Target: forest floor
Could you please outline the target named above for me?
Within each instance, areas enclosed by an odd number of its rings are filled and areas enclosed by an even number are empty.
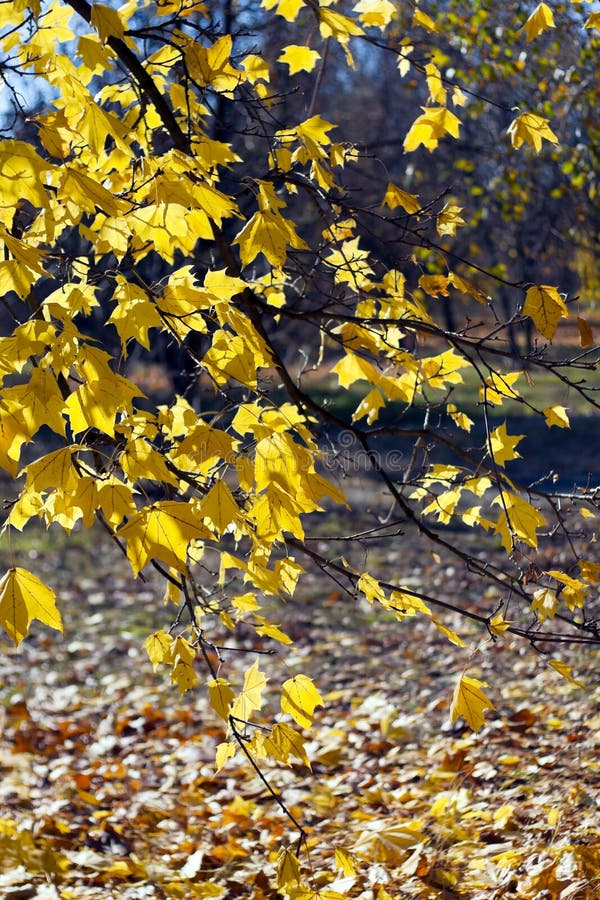
[[[600,722],[597,649],[561,649],[555,654],[572,665],[584,688],[560,677],[544,656],[524,646],[490,638],[457,619],[443,621],[458,631],[468,647],[453,646],[423,615],[400,623],[337,591],[317,573],[307,572],[293,601],[278,609],[276,621],[295,642],[272,655],[256,657],[252,647],[227,655],[228,668],[243,671],[256,658],[275,686],[296,671],[313,676],[324,698],[306,747],[314,765],[262,769],[309,837],[300,855],[302,889],[296,882],[293,858],[298,834],[239,753],[216,775],[213,756],[224,733],[201,687],[181,696],[163,671],[154,674],[142,643],[149,633],[170,623],[158,583],[130,579],[123,557],[97,532],[66,537],[55,531],[23,535],[0,561],[30,568],[56,590],[65,623],[64,636],[33,623],[31,636],[16,650],[4,639],[0,683],[0,897],[44,900],[102,898],[276,898],[274,871],[283,866],[293,900],[334,900],[338,898],[537,898],[593,900],[600,897]],[[477,604],[479,587],[473,577],[407,538],[398,537],[392,547],[375,550],[380,568],[402,571],[402,582],[427,586],[427,591]],[[454,686],[462,670],[490,684],[486,690],[495,706],[478,734],[447,718]]]

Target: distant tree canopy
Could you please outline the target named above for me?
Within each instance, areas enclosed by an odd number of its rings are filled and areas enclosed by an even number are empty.
[[[320,4],[315,0],[263,0],[263,5],[170,0],[109,5],[18,0],[0,5],[4,123],[0,154],[3,335],[1,343],[0,464],[18,485],[7,509],[5,532],[35,520],[67,530],[99,521],[120,548],[136,576],[152,565],[165,580],[165,627],[145,642],[153,666],[166,666],[182,692],[204,682],[213,712],[224,722],[217,767],[238,751],[256,766],[261,759],[308,761],[303,740],[321,696],[311,678],[299,673],[282,683],[278,720],[258,728],[266,677],[257,658],[238,685],[214,650],[213,630],[243,626],[282,645],[291,641],[263,609],[264,598],[291,597],[307,565],[315,565],[347,595],[364,598],[398,621],[423,615],[460,647],[449,613],[469,617],[491,641],[511,635],[535,646],[600,642],[596,596],[600,570],[590,550],[600,499],[598,487],[563,454],[560,471],[510,423],[541,422],[549,435],[567,433],[571,418],[598,409],[597,353],[587,311],[594,296],[576,291],[597,283],[593,246],[598,234],[598,13],[586,14],[582,4],[431,3],[424,7],[377,0]],[[33,573],[16,564],[1,580],[0,621],[16,645],[27,636],[33,619],[63,629],[55,594]],[[476,607],[463,597],[413,589],[402,576],[403,532],[476,574],[482,592]],[[384,491],[390,511],[364,532],[333,470],[346,454]],[[466,670],[456,687],[450,714],[478,730],[492,701]],[[355,566],[343,548],[387,538],[398,551],[394,573]],[[179,368],[175,388],[165,401],[142,389],[139,366],[157,359]],[[319,512],[334,505],[343,511],[332,551],[320,540]],[[550,563],[552,540],[562,542],[557,564]],[[473,529],[484,552],[473,552]]]

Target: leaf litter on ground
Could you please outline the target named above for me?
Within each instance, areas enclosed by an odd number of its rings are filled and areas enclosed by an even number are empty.
[[[314,707],[314,725],[305,746],[313,770],[297,759],[291,767],[260,766],[307,834],[307,848],[297,853],[295,830],[239,753],[215,773],[215,752],[225,733],[202,687],[182,696],[153,667],[142,645],[148,634],[165,626],[166,611],[154,582],[129,579],[123,559],[113,548],[81,535],[67,547],[51,541],[15,554],[35,557],[35,565],[54,586],[66,625],[63,637],[36,624],[18,651],[3,640],[0,721],[0,895],[24,898],[255,898],[432,898],[597,898],[600,894],[600,712],[591,662],[580,649],[565,656],[585,682],[585,690],[559,676],[539,654],[520,648],[508,653],[505,641],[483,641],[460,622],[451,623],[474,649],[454,647],[424,616],[399,622],[375,613],[367,604],[329,590],[317,573],[308,572],[299,596],[279,611],[282,626],[295,642],[291,653],[284,647],[268,674],[284,682],[301,670]],[[462,572],[404,540],[402,567],[415,584],[476,597],[477,584]],[[453,691],[464,670],[477,685],[485,683],[495,708],[477,735],[449,715]],[[244,671],[253,652],[273,643],[255,635],[246,652],[231,654],[227,664]],[[380,549],[381,564],[394,565],[393,553]],[[319,688],[323,707],[311,692]]]

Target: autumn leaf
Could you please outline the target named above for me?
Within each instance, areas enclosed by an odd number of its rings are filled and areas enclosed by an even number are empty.
[[[556,426],[560,428],[570,428],[570,423],[565,406],[555,404],[544,409],[545,420],[548,427]]]
[[[388,206],[391,210],[400,206],[403,209],[409,214],[415,214],[419,212],[421,208],[421,204],[418,197],[407,192],[398,187],[390,181],[387,187],[383,202],[383,204]]]
[[[305,748],[305,739],[287,724],[282,722],[279,722],[274,724],[270,734],[264,739],[264,745],[266,752],[274,758],[282,762],[287,765],[291,765],[290,760],[290,756],[300,760],[305,765],[310,768],[310,761]]]
[[[495,498],[492,503],[501,507],[501,512],[494,526],[495,533],[500,534],[503,545],[507,553],[512,552],[515,540],[521,540],[532,547],[537,547],[538,543],[537,530],[547,523],[542,513],[524,498],[504,490],[501,496]]]
[[[315,708],[323,705],[323,699],[313,683],[312,679],[301,674],[287,680],[282,684],[281,699],[281,708],[284,713],[288,713],[300,726],[307,729],[311,727]]]
[[[528,289],[523,309],[523,314],[531,317],[538,330],[542,335],[550,340],[554,337],[559,319],[563,317],[568,317],[568,310],[565,302],[558,292],[556,288],[546,285],[532,286]]]
[[[419,284],[426,293],[433,297],[442,296],[449,296],[448,287],[450,283],[450,279],[446,276],[442,275],[424,275],[419,278]]]
[[[515,459],[520,458],[521,455],[515,450],[516,446],[526,435],[508,435],[505,423],[496,428],[490,433],[489,438],[490,451],[495,464],[504,467],[505,462]]]
[[[220,772],[228,759],[234,757],[237,747],[236,743],[233,741],[226,741],[218,744],[215,756],[215,765],[216,773]]]
[[[594,344],[594,339],[592,330],[588,322],[585,318],[578,316],[577,320],[580,337],[581,348],[585,349]]]
[[[149,636],[144,643],[144,645],[155,672],[159,664],[163,663],[172,664],[172,651],[174,639],[166,630],[161,630]]]
[[[284,889],[287,885],[293,884],[300,885],[300,864],[298,858],[292,851],[285,847],[281,847],[278,854],[276,866],[277,874],[277,886]]]
[[[180,693],[183,693],[199,684],[199,678],[194,668],[194,663],[196,656],[195,648],[180,634],[175,640],[172,647],[172,658],[171,681],[178,686]]]
[[[194,539],[212,538],[212,534],[201,522],[197,511],[191,503],[172,501],[161,501],[143,509],[119,529],[119,536],[126,541],[128,557],[135,575],[153,558],[161,560],[179,571],[185,571],[188,544]]]
[[[289,68],[289,74],[293,75],[300,71],[304,71],[311,72],[321,57],[317,51],[302,45],[289,45],[284,48],[278,59],[278,62],[287,64]]]
[[[412,152],[422,144],[431,152],[438,146],[439,141],[447,134],[455,138],[459,137],[460,120],[449,110],[445,107],[423,107],[423,114],[416,119],[406,136],[404,142],[404,152]]]
[[[266,685],[266,679],[263,673],[258,669],[258,660],[246,671],[244,678],[244,683],[241,692],[233,701],[230,712],[230,716],[243,722],[249,721],[254,711],[261,709],[262,705],[262,693]]]
[[[54,592],[45,585],[32,573],[20,567],[12,567],[4,576],[0,582],[0,623],[17,646],[28,635],[31,622],[35,619],[62,633],[63,628],[60,614],[56,606]]]
[[[223,533],[227,526],[238,518],[240,510],[229,488],[222,480],[218,480],[202,500],[200,511],[200,515],[210,521],[219,535]]]
[[[211,679],[208,683],[210,704],[217,713],[224,721],[228,721],[230,712],[231,703],[234,699],[235,695],[228,681],[222,678]]]
[[[354,11],[359,14],[359,18],[362,24],[366,27],[372,26],[383,29],[390,24],[396,14],[396,9],[393,3],[388,0],[359,0],[354,7]]]
[[[573,684],[583,689],[586,687],[584,683],[573,676],[571,666],[559,660],[554,659],[549,661],[549,665],[564,678]]]
[[[462,673],[455,689],[450,710],[450,718],[453,723],[461,716],[473,731],[477,731],[486,723],[483,713],[485,709],[495,709],[493,704],[482,690],[486,683]]]
[[[536,115],[532,113],[526,112],[516,117],[508,128],[508,133],[511,139],[513,146],[517,149],[524,143],[528,144],[534,149],[536,153],[540,152],[542,145],[542,140],[546,140],[557,145],[558,139],[548,124],[548,119]]]
[[[470,432],[474,423],[472,419],[467,415],[465,413],[458,410],[455,404],[449,403],[446,407],[448,414],[456,425],[463,430]]]
[[[433,33],[438,30],[434,20],[422,10],[416,6],[413,13],[413,25],[424,28],[425,30]]]
[[[358,856],[374,861],[394,866],[400,865],[407,858],[409,850],[425,840],[422,821],[417,820],[413,821],[388,823],[376,821],[361,832],[353,850]]]
[[[240,244],[240,255],[244,266],[249,265],[261,252],[273,266],[280,266],[285,263],[287,256],[287,246],[304,250],[307,246],[304,241],[298,234],[293,223],[278,213],[268,210],[263,211],[259,210],[252,217],[236,237],[234,243]]]
[[[489,621],[489,628],[492,634],[498,637],[503,637],[505,633],[514,623],[504,619],[502,613],[496,613]]]
[[[457,228],[466,225],[465,220],[461,217],[462,208],[453,201],[448,201],[444,206],[436,220],[436,227],[437,233],[441,236],[447,235],[455,237]],[[456,284],[457,276],[454,275],[450,276],[458,289],[460,284]],[[468,284],[461,279],[459,281],[463,284]]]
[[[94,3],[91,9],[91,23],[98,32],[102,41],[106,42],[110,37],[114,37],[122,39],[125,37],[125,28],[117,10],[115,10],[105,5]]]
[[[526,33],[528,44],[547,29],[555,27],[554,19],[552,11],[547,4],[542,2],[535,9],[528,18],[523,27],[523,29]]]

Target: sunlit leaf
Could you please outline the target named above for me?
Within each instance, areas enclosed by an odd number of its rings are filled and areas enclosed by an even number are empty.
[[[494,706],[482,689],[486,683],[474,678],[470,677],[463,673],[460,677],[454,692],[450,712],[450,718],[453,723],[461,716],[473,731],[477,731],[485,724],[484,709],[494,710]]]
[[[559,319],[563,317],[568,317],[568,310],[565,302],[555,287],[544,285],[532,287],[528,289],[523,309],[523,314],[531,317],[540,333],[550,340],[554,337]]]
[[[31,622],[35,619],[62,633],[63,628],[60,614],[56,606],[54,592],[45,585],[32,573],[20,567],[12,567],[4,576],[0,582],[0,623],[17,646],[28,635]]]
[[[531,42],[539,35],[550,28],[555,28],[554,18],[552,11],[548,5],[542,2],[535,9],[528,18],[523,27],[527,36],[527,42]]]
[[[281,699],[281,708],[284,713],[288,713],[300,726],[307,729],[311,727],[315,708],[323,705],[323,699],[313,683],[312,679],[301,674],[287,680],[282,684]]]
[[[262,693],[266,685],[266,678],[258,667],[259,663],[257,659],[254,664],[246,671],[244,678],[244,683],[241,691],[233,701],[230,712],[231,716],[244,722],[249,721],[254,711],[261,709],[263,701],[262,698]]]

